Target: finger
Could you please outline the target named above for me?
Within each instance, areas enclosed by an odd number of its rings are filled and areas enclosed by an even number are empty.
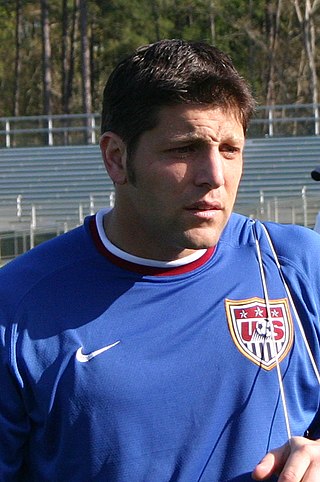
[[[302,437],[293,437],[289,442],[282,446],[269,452],[254,469],[251,477],[255,480],[265,480],[273,474],[279,474],[278,482],[319,482],[320,466],[320,440],[314,441],[308,440]]]
[[[320,464],[312,464],[308,469],[302,480],[304,482],[318,482],[319,480],[320,468]]]
[[[255,480],[264,480],[271,476],[275,472],[277,464],[275,455],[273,452],[269,452],[260,462],[255,468],[253,472],[252,473],[252,478]],[[283,466],[282,464],[279,471],[280,471]]]
[[[252,473],[252,478],[255,480],[265,480],[273,474],[279,474],[283,468],[285,464],[290,452],[290,447],[288,442],[282,446],[269,452],[265,456],[255,468]]]
[[[278,482],[284,482],[288,481],[297,482],[303,481],[304,482],[315,482],[319,481],[320,468],[319,453],[319,444],[299,446],[299,440],[297,445],[292,452],[279,477]]]

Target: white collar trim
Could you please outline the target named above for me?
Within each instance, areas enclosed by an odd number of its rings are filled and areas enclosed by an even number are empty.
[[[112,208],[106,209],[107,208],[99,210],[96,214],[96,224],[98,233],[101,241],[107,250],[117,257],[129,262],[141,265],[162,268],[169,268],[183,266],[191,263],[199,259],[204,255],[207,250],[205,249],[198,250],[192,254],[177,260],[169,261],[161,261],[137,257],[120,249],[116,246],[110,242],[106,235],[103,225],[103,221],[104,215],[108,213]]]

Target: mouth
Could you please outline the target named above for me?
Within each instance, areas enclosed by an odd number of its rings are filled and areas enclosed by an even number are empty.
[[[222,207],[221,203],[217,201],[213,202],[210,202],[200,201],[195,203],[194,203],[186,207],[186,210],[191,213],[195,216],[202,219],[211,219],[216,216],[218,212],[221,212],[223,208]]]

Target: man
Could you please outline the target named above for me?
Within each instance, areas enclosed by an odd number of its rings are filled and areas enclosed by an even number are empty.
[[[276,480],[314,482],[319,479],[320,460],[319,385],[317,366],[319,362],[320,270],[320,236],[299,226],[263,225],[232,212],[241,173],[246,129],[255,105],[249,90],[225,54],[206,44],[174,40],[159,42],[139,49],[117,66],[105,87],[101,144],[103,158],[116,191],[115,206],[86,219],[84,226],[43,244],[0,270],[1,317],[0,474],[1,481],[224,482],[243,482],[251,480]]]

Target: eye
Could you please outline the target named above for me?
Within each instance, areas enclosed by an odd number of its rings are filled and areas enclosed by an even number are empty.
[[[241,149],[236,146],[228,144],[222,144],[219,149],[223,154],[224,156],[228,158],[232,158],[239,154]]]
[[[195,147],[192,145],[187,144],[189,145],[184,145],[176,147],[169,149],[169,153],[173,155],[174,156],[181,158],[186,157],[195,151]]]

